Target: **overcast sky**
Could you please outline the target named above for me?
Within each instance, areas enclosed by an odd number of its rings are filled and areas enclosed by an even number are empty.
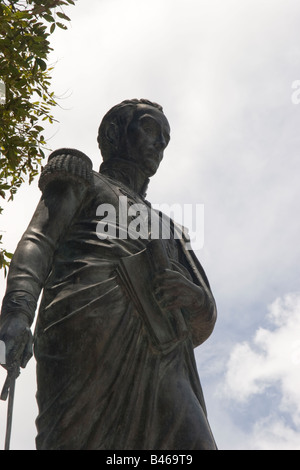
[[[51,61],[55,64],[52,83],[61,107],[53,110],[59,123],[47,129],[50,148],[76,147],[90,156],[96,171],[101,163],[96,137],[100,120],[109,108],[126,98],[146,98],[162,104],[171,126],[171,140],[160,169],[149,185],[148,200],[157,203],[204,204],[204,246],[196,252],[208,275],[218,308],[218,321],[214,332],[207,342],[195,350],[199,373],[207,404],[209,420],[219,448],[223,450],[251,449],[300,450],[300,270],[299,216],[300,202],[300,103],[297,82],[300,78],[299,0],[79,0],[65,11],[73,19],[67,31],[56,31],[53,36]],[[34,363],[32,359],[17,381],[11,449],[34,449],[36,407]],[[25,185],[0,218],[6,247],[13,251],[28,223],[40,196],[36,181],[31,186]],[[4,443],[6,403],[0,403],[0,440]],[[0,293],[3,298],[6,283],[2,277]],[[0,377],[2,383],[6,374],[2,371]]]

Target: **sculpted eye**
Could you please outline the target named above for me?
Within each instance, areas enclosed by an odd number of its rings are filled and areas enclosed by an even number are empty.
[[[153,135],[157,134],[159,131],[159,127],[154,119],[149,117],[145,117],[141,119],[141,126],[146,133]]]
[[[140,127],[147,135],[153,139],[157,139],[161,140],[163,135],[163,138],[165,142],[165,146],[169,144],[170,138],[169,131],[169,127],[159,120],[154,119],[152,116],[146,115],[147,116],[142,116],[139,122],[140,126]]]
[[[144,123],[142,127],[143,127],[144,131],[150,134],[155,135],[158,131],[157,126],[155,126],[155,125],[151,123],[152,124],[148,123]]]

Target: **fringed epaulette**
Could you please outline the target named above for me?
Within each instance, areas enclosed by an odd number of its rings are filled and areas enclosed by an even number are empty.
[[[50,182],[60,180],[73,181],[77,184],[85,184],[89,185],[93,184],[92,160],[82,152],[75,149],[63,148],[54,151],[49,156],[47,165],[43,169],[39,181],[39,188],[43,191]]]

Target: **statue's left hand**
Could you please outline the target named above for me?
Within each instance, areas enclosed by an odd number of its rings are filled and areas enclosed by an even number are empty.
[[[167,310],[171,310],[175,308],[185,308],[192,314],[196,314],[207,302],[209,300],[207,294],[203,288],[195,284],[180,273],[167,269],[156,276],[154,280],[154,294],[162,309]]]
[[[24,368],[29,360],[32,356],[32,350],[33,340],[27,316],[21,313],[13,313],[8,315],[3,319],[1,319],[0,328],[0,340],[5,343],[6,353],[6,363],[2,366],[8,370],[19,368]]]

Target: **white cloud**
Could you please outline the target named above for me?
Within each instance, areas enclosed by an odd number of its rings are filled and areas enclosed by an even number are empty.
[[[300,431],[293,429],[285,423],[283,419],[276,417],[268,417],[258,421],[254,426],[252,435],[250,441],[250,449],[261,450],[300,450]]]
[[[242,404],[251,406],[251,400],[259,395],[268,401],[266,415],[256,419],[251,432],[251,441],[254,448],[269,449],[300,449],[300,386],[299,375],[300,353],[300,293],[291,293],[282,298],[278,298],[270,305],[267,317],[270,323],[270,328],[258,328],[252,340],[238,343],[231,352],[226,371],[225,382],[222,387],[222,391],[229,400],[231,406]],[[277,399],[272,406],[272,393],[268,393],[274,386],[280,395],[279,405]]]

